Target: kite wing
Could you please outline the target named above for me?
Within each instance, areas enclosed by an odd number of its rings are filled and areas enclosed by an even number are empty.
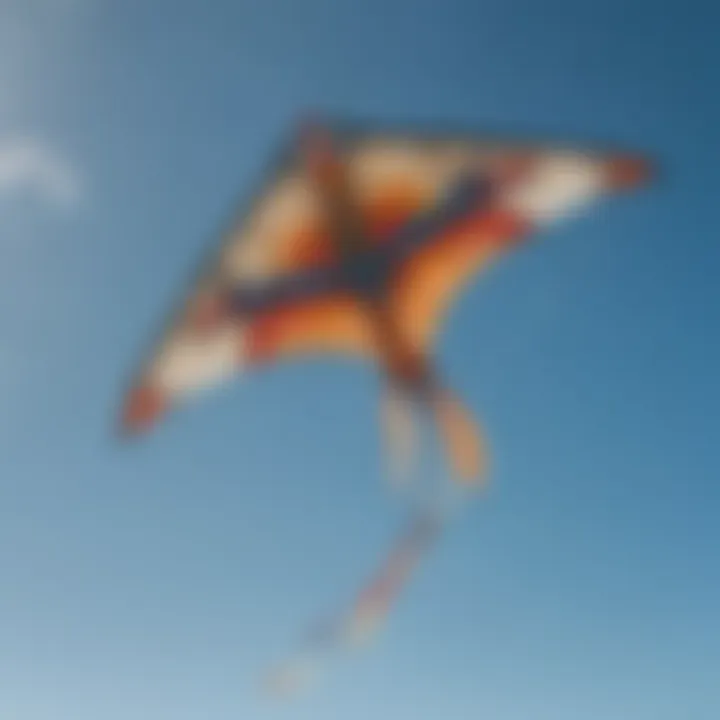
[[[336,353],[365,358],[373,352],[370,331],[365,317],[353,299],[338,291],[315,293],[291,302],[273,304],[254,313],[242,322],[227,319],[208,328],[198,329],[195,319],[207,300],[228,287],[262,291],[291,279],[299,273],[331,268],[335,260],[334,247],[323,227],[323,215],[309,184],[298,167],[285,163],[277,172],[245,217],[234,223],[210,268],[204,272],[184,299],[178,312],[142,367],[127,396],[122,422],[124,431],[134,433],[150,428],[167,409],[195,391],[217,384],[244,369],[310,353]]]
[[[242,323],[224,322],[207,331],[198,332],[193,320],[204,301],[223,288],[262,290],[270,285],[295,277],[300,273],[331,269],[337,262],[337,249],[327,230],[323,209],[299,160],[287,152],[247,213],[233,224],[209,269],[203,273],[184,299],[177,314],[141,368],[126,399],[122,424],[126,432],[136,433],[152,426],[166,410],[194,391],[218,383],[244,369],[309,354],[334,353],[363,358],[375,357],[375,340],[367,318],[353,299],[340,291],[317,294],[256,313]],[[441,184],[431,172],[412,178],[413,167],[402,164],[408,148],[402,143],[391,143],[401,151],[388,153],[385,146],[353,138],[347,145],[346,165],[360,210],[367,221],[368,235],[379,243],[435,201]]]
[[[643,159],[616,153],[591,153],[561,148],[530,147],[516,144],[489,144],[442,140],[399,141],[385,140],[386,162],[410,189],[404,195],[423,199],[414,206],[421,220],[400,211],[393,226],[394,237],[409,246],[400,253],[404,257],[392,284],[391,293],[395,316],[407,339],[419,352],[427,352],[435,338],[448,308],[469,281],[499,255],[548,226],[573,214],[601,196],[629,188],[646,179],[650,168]],[[499,181],[490,198],[458,220],[423,225],[422,215],[442,203],[444,198],[467,176],[478,172]],[[376,158],[380,158],[382,144],[378,141],[375,145]],[[367,162],[368,152],[358,156]]]

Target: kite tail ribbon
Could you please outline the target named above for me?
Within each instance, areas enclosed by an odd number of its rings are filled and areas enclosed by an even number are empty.
[[[441,486],[432,488],[429,497],[413,509],[407,523],[382,563],[347,608],[313,626],[296,651],[267,677],[267,688],[273,696],[291,696],[313,682],[332,656],[366,643],[379,631],[411,576],[437,539],[471,481],[484,471],[484,458],[479,427],[461,404],[448,391],[437,391],[432,394],[427,405],[454,472],[463,482],[449,483],[450,496],[445,498]],[[392,458],[404,475],[409,471],[423,445],[419,438],[422,405],[418,405],[399,388],[391,388],[384,403],[385,432]],[[414,482],[416,492],[422,489]]]
[[[396,484],[404,484],[408,479],[415,465],[419,447],[417,420],[415,409],[405,394],[397,388],[389,386],[384,396],[382,407],[382,423],[390,464],[389,475]]]
[[[430,410],[454,478],[463,484],[474,484],[485,474],[487,462],[482,432],[478,423],[464,405],[448,389],[432,390],[430,398]],[[383,404],[383,428],[391,463],[390,475],[397,482],[405,481],[412,472],[420,448],[418,418],[420,408],[401,390],[390,387],[386,393]]]
[[[333,653],[366,643],[379,629],[413,572],[443,528],[443,519],[439,513],[426,512],[413,515],[383,563],[358,594],[348,610],[315,626],[307,636],[296,653],[267,677],[267,689],[274,695],[293,695],[315,679],[320,669]]]
[[[475,483],[485,473],[487,462],[482,432],[476,420],[462,403],[449,391],[441,390],[433,397],[433,408],[436,424],[450,465],[456,478],[465,483]]]
[[[388,617],[390,609],[424,555],[438,535],[442,526],[440,517],[428,514],[414,516],[391,550],[384,564],[360,593],[349,616],[346,628],[348,640],[353,643],[366,640],[377,631],[384,620]]]

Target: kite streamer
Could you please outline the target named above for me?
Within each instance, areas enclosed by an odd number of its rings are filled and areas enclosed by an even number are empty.
[[[418,475],[413,483],[400,487],[409,496],[406,501],[410,508],[404,525],[381,563],[346,608],[313,624],[295,651],[278,666],[271,669],[264,678],[264,687],[271,696],[288,699],[308,690],[321,679],[331,663],[341,655],[366,647],[377,635],[387,621],[393,608],[422,562],[439,541],[449,524],[470,498],[474,488],[467,489],[432,476],[425,477]]]
[[[309,633],[296,652],[286,661],[277,668],[271,671],[266,679],[266,687],[272,695],[288,697],[308,688],[336,653],[354,649],[369,642],[386,620],[394,603],[408,582],[413,572],[437,540],[445,526],[445,518],[429,513],[412,516],[392,547],[386,559],[357,596],[349,609],[331,620],[322,622]]]

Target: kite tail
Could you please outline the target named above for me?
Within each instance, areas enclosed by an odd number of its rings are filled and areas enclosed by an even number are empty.
[[[291,696],[308,686],[317,676],[334,653],[365,644],[376,634],[387,619],[394,604],[407,584],[411,575],[436,540],[444,526],[443,514],[436,510],[413,514],[403,532],[393,545],[385,560],[357,595],[352,603],[341,612],[314,626],[295,653],[266,676],[266,689],[274,696]]]
[[[430,409],[446,456],[455,478],[463,484],[475,484],[483,475],[487,466],[485,448],[481,430],[477,422],[463,404],[449,390],[441,389],[433,392],[430,401]],[[397,482],[403,482],[411,475],[416,463],[421,444],[419,440],[420,422],[420,409],[414,399],[401,389],[390,386],[385,395],[383,403],[383,426],[390,462],[390,476]]]
[[[482,433],[479,424],[464,405],[448,390],[440,390],[433,398],[432,406],[438,431],[446,452],[446,456],[456,478],[464,483],[473,484],[479,480],[486,470],[487,461]]]
[[[408,480],[416,463],[419,446],[417,414],[410,400],[403,391],[390,385],[387,390],[382,403],[382,424],[389,462],[388,474],[395,483],[403,483]]]

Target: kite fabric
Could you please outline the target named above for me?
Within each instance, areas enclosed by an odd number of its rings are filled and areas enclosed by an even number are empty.
[[[451,477],[459,487],[474,487],[488,472],[482,430],[472,414],[442,380],[433,363],[434,347],[446,313],[465,285],[490,263],[603,196],[631,190],[650,178],[648,162],[630,154],[495,139],[467,133],[432,133],[366,128],[345,123],[311,124],[295,135],[250,206],[231,224],[218,252],[183,297],[178,309],[136,374],[123,407],[121,425],[126,436],[144,434],[202,390],[219,384],[237,374],[313,355],[332,355],[372,363],[385,381],[380,417],[393,473],[407,479],[418,465],[418,423],[429,418],[442,445]],[[448,517],[430,505],[430,514],[416,513],[388,560],[348,612],[311,637],[285,679],[311,674],[318,657],[378,624],[424,552],[431,546]]]

